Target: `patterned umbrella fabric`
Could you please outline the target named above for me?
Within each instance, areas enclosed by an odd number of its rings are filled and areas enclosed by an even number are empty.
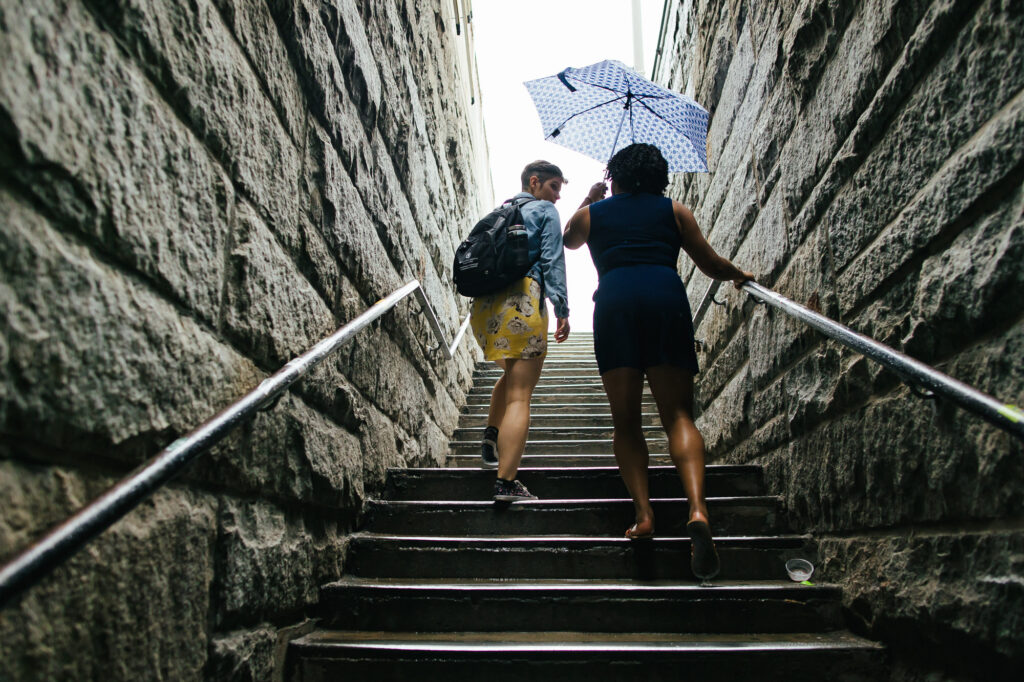
[[[649,143],[658,147],[669,163],[669,172],[708,172],[706,138],[709,115],[705,109],[688,97],[662,88],[615,60],[607,60],[586,67],[568,68],[556,75],[524,82],[538,112],[546,139],[605,163],[619,149],[634,143]]]

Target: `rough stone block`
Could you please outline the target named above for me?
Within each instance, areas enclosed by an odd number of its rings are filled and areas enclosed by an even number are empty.
[[[325,516],[314,517],[283,509],[262,500],[223,498],[217,520],[215,579],[211,594],[212,621],[218,630],[228,630],[263,622],[294,622],[302,611],[317,602],[319,586],[340,577],[347,540],[344,534],[351,530]]]
[[[214,499],[200,493],[174,488],[160,491],[90,543],[88,547],[28,591],[19,602],[0,611],[0,678],[13,680],[46,679],[97,679],[126,681],[144,679],[200,679],[207,655],[206,636],[210,611],[209,593],[213,575]],[[52,516],[53,510],[79,507],[84,501],[79,496],[112,483],[112,479],[81,475],[78,471],[63,468],[27,467],[9,461],[0,476],[6,500],[17,501],[21,509],[47,510],[42,516]],[[42,528],[32,528],[35,537]]]
[[[787,171],[781,179],[791,216],[806,210],[807,220],[795,221],[791,243],[800,244],[835,190],[827,170],[834,163],[843,161],[837,156],[843,143],[872,99],[903,46],[899,35],[907,24],[912,26],[921,10],[920,3],[898,3],[893,0],[880,0],[862,5],[855,16],[852,5],[825,0],[815,0],[804,5],[814,8],[796,22],[804,22],[789,36],[809,43],[801,47],[795,46],[787,66],[791,86],[801,101],[800,114],[784,149],[782,162]],[[815,190],[825,178],[824,190]],[[791,59],[798,54],[799,66]],[[820,87],[819,83],[827,83],[829,87]]]
[[[905,231],[908,218],[941,227],[950,210],[939,205],[947,202],[962,209],[986,190],[988,186],[1020,162],[1016,147],[1009,139],[1019,139],[1020,99],[1012,96],[1024,85],[1024,56],[1012,50],[1007,42],[1024,30],[1024,17],[993,11],[990,6],[976,13],[970,28],[963,30],[952,45],[944,44],[945,55],[918,85],[850,182],[849,189],[837,198],[827,217],[838,270],[845,270],[870,243],[873,247],[886,240],[885,232],[896,226]],[[907,214],[907,207],[920,203],[926,197],[943,200],[927,206],[928,216]],[[959,18],[955,16],[928,24],[928,28],[943,35],[944,25]],[[984,34],[993,42],[980,49],[971,35]],[[983,161],[971,168],[970,157],[985,156]],[[950,168],[952,157],[959,161]]]
[[[710,106],[710,102],[720,102],[714,109],[708,133],[708,141],[713,154],[708,164],[716,171],[725,171],[713,175],[709,190],[702,203],[703,210],[702,219],[710,224],[714,223],[720,206],[732,182],[732,177],[737,166],[736,156],[744,156],[749,148],[748,131],[735,126],[738,112],[744,102],[744,96],[749,85],[754,67],[753,49],[747,31],[742,31],[739,36],[727,68],[723,89],[723,98],[719,100],[706,100],[708,104],[698,101],[705,107]]]
[[[877,537],[828,538],[818,542],[823,561],[820,571],[830,581],[841,579],[846,586],[843,603],[875,636],[884,638],[898,655],[914,658],[919,668],[946,668],[970,678],[977,676],[999,679],[1018,664],[1024,654],[1020,633],[1024,627],[1024,614],[1014,606],[1024,602],[1024,588],[1018,576],[1024,571],[1024,534],[1014,530],[950,527],[917,534],[910,529],[902,534]],[[978,638],[993,643],[995,652],[976,648]],[[921,660],[921,652],[928,652],[926,660]]]
[[[841,273],[837,283],[841,310],[846,314],[891,280],[895,274],[911,263],[922,260],[931,243],[956,234],[981,215],[976,214],[988,198],[1001,199],[1008,176],[1021,163],[1024,152],[1013,141],[1024,135],[1024,96],[1019,96],[946,162],[942,168],[900,213],[898,218],[887,226]]]
[[[300,148],[304,137],[304,129],[307,110],[299,80],[289,61],[289,56],[266,2],[246,2],[242,0],[212,0],[219,11],[225,25],[236,39],[268,95],[282,125],[295,146]]]
[[[310,184],[318,188],[311,198],[310,218],[341,265],[343,274],[350,279],[365,300],[374,301],[404,284],[391,259],[381,243],[365,206],[326,133],[317,126],[311,124],[308,137],[306,171]]]
[[[751,390],[749,371],[745,368],[732,378],[718,396],[716,402],[729,408],[703,412],[696,423],[704,438],[709,461],[717,461],[750,433],[750,426],[748,417],[751,395]]]
[[[757,213],[746,237],[732,258],[739,267],[754,274],[756,279],[761,283],[769,286],[777,280],[792,254],[788,238],[788,221],[784,213],[784,205],[780,194],[773,194],[767,204],[762,205]],[[748,219],[751,208],[748,203],[743,219]]]
[[[275,670],[275,656],[278,640],[276,629],[269,627],[261,627],[256,629],[230,633],[225,636],[216,638],[211,641],[210,658],[208,665],[209,677],[226,682],[253,682],[257,680],[273,680]]]
[[[718,220],[708,235],[709,242],[721,256],[732,259],[741,244],[747,239],[750,229],[760,212],[756,182],[749,163],[743,163],[733,177],[723,200],[720,216],[729,216],[723,220]],[[749,154],[745,159],[749,162]]]
[[[117,0],[117,2],[95,2],[96,7],[131,53],[141,56],[140,65],[175,109],[199,136],[213,155],[227,171],[241,194],[250,200],[278,230],[295,231],[294,221],[298,211],[297,190],[301,152],[284,130],[259,80],[216,9],[208,0],[186,3],[163,0],[142,3],[137,0]]]
[[[223,636],[212,639],[205,678],[219,682],[253,682],[262,680],[273,681],[285,679],[285,661],[288,642],[311,632],[316,622],[307,620],[291,626],[279,628],[268,625],[228,633]]]
[[[903,340],[906,352],[920,359],[941,358],[1013,320],[1019,320],[1024,312],[1024,298],[1007,293],[1024,291],[1024,232],[1024,191],[1018,190],[1011,200],[1003,203],[994,211],[963,231],[945,250],[924,260],[911,309],[912,325]]]
[[[697,402],[704,406],[710,404],[725,386],[748,362],[748,341],[745,333],[739,333],[728,339],[724,348],[716,355],[712,355],[711,348],[697,356],[702,367],[706,367],[699,376],[695,383]]]
[[[803,323],[783,312],[767,306],[763,312],[759,311],[750,316],[748,337],[750,341],[750,368],[753,385],[759,387],[773,380],[777,372],[782,371],[798,358],[820,342],[821,337]],[[812,309],[817,309],[827,315],[829,311],[828,301],[831,287],[825,276],[825,255],[817,238],[813,237],[792,259],[786,272],[773,287],[776,292]]]
[[[785,415],[780,415],[765,423],[752,425],[750,434],[736,445],[732,450],[717,457],[717,462],[735,464],[758,464],[761,459],[778,449],[784,447],[790,440],[792,436]]]
[[[76,0],[35,2],[31,13],[14,3],[4,10],[6,25],[0,33],[5,46],[4,68],[0,70],[0,106],[8,123],[0,127],[6,161],[0,164],[0,173],[43,207],[50,218],[65,228],[87,236],[107,257],[134,269],[206,322],[216,323],[231,187],[209,153],[183,125],[140,70],[127,60],[113,37],[98,27],[92,15]]]
[[[0,286],[6,302],[0,313],[7,346],[7,362],[0,366],[0,383],[8,387],[7,400],[0,408],[6,433],[78,453],[101,451],[106,456],[138,458],[141,452],[151,453],[167,442],[169,435],[187,432],[258,383],[262,377],[253,365],[148,287],[97,259],[88,248],[56,232],[40,215],[5,192],[0,192],[0,220],[6,227],[0,235]]]
[[[221,481],[231,490],[332,509],[350,509],[358,507],[364,497],[360,444],[356,436],[328,419],[292,395],[286,394],[276,405],[240,428],[237,437],[207,455],[209,462],[198,463],[196,475],[208,480]]]
[[[274,371],[311,348],[336,329],[335,321],[325,303],[282,250],[264,223],[244,201],[236,205],[236,231],[228,261],[225,286],[225,326],[241,350],[264,366]]]

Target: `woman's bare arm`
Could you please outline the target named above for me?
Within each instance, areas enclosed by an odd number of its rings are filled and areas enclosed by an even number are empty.
[[[589,206],[584,206],[576,211],[567,223],[563,235],[563,245],[569,249],[577,249],[585,243],[589,237],[590,225],[590,215]]]
[[[692,212],[679,202],[673,200],[673,212],[682,240],[682,247],[704,274],[716,280],[732,280],[737,287],[746,281],[755,279],[753,274],[741,270],[730,261],[717,253],[704,237],[697,224]]]
[[[563,234],[563,245],[570,249],[576,249],[585,244],[589,236],[590,222],[589,205],[603,199],[607,191],[607,187],[604,182],[597,182],[590,187],[587,195],[583,200],[575,214],[569,219]]]

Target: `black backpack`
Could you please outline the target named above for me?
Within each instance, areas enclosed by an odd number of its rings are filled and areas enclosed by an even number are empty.
[[[468,297],[475,297],[495,292],[524,276],[532,264],[529,259],[527,234],[520,208],[536,198],[509,199],[481,219],[474,227],[467,238],[456,249],[453,267],[453,277],[458,293]]]

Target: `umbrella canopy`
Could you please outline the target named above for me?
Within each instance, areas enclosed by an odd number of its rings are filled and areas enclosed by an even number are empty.
[[[536,107],[546,139],[606,163],[619,149],[634,143],[649,143],[658,147],[668,162],[670,172],[707,172],[706,138],[709,115],[706,110],[690,98],[657,85],[616,60],[608,60],[580,68],[567,68],[558,74],[524,83]]]

